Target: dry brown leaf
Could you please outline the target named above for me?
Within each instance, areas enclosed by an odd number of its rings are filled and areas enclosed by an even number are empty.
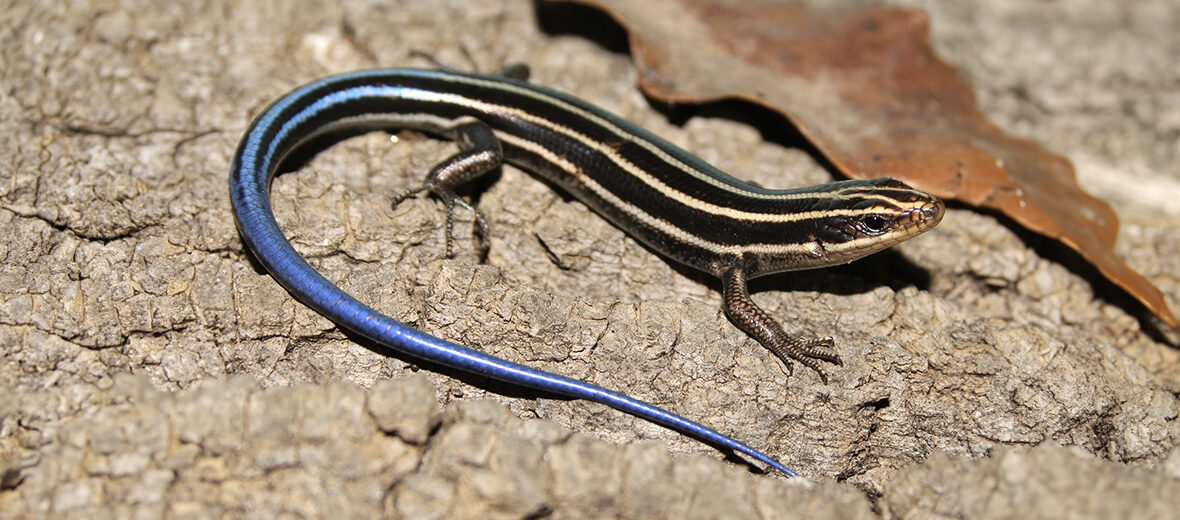
[[[841,171],[852,178],[896,177],[940,197],[1002,212],[1024,227],[1063,242],[1098,268],[1107,278],[1130,293],[1171,328],[1180,326],[1156,287],[1121,261],[1112,250],[1118,231],[1117,217],[1109,206],[1079,189],[1071,162],[1033,142],[1008,136],[979,113],[973,91],[954,69],[936,57],[928,41],[928,18],[918,11],[878,6],[819,11],[801,4],[753,0],[562,0],[603,9],[628,30],[643,89],[652,97],[666,102],[697,103],[736,97],[784,114]]]

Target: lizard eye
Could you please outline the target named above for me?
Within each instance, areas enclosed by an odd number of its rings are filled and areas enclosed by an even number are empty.
[[[882,233],[888,230],[892,221],[884,217],[877,215],[868,215],[860,219],[860,227],[866,233],[874,235]]]

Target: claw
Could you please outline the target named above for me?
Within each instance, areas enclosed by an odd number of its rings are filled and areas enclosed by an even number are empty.
[[[480,240],[479,255],[481,259],[485,258],[489,248],[487,243],[490,227],[484,214],[476,207],[460,198],[454,191],[428,183],[400,192],[392,200],[391,207],[395,208],[404,201],[421,193],[428,192],[436,196],[444,202],[446,215],[444,227],[445,239],[445,251],[447,259],[453,257],[455,206],[471,211],[474,215],[477,228],[477,234]]]
[[[391,203],[391,208],[396,208],[402,202],[423,192],[430,190],[431,188],[428,184],[424,184],[415,188],[408,189],[401,192],[395,196]]]

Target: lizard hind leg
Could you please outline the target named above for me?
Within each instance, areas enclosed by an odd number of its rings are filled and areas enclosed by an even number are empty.
[[[405,200],[424,192],[432,193],[443,202],[446,208],[445,224],[446,254],[448,258],[453,257],[454,227],[454,214],[456,206],[472,211],[475,216],[476,232],[480,239],[479,255],[482,260],[488,249],[489,226],[486,217],[478,208],[462,199],[456,192],[458,187],[500,167],[503,162],[502,149],[499,141],[494,135],[490,127],[476,119],[467,118],[459,121],[445,133],[454,139],[460,146],[460,151],[431,168],[423,184],[397,194],[392,201],[393,208]]]

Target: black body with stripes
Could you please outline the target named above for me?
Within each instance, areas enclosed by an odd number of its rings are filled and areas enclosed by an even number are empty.
[[[846,181],[790,190],[769,190],[737,180],[652,134],[574,97],[503,77],[405,69],[384,69],[343,74],[309,83],[278,100],[257,119],[240,146],[231,177],[231,192],[244,238],[254,251],[275,249],[280,269],[295,269],[312,278],[273,222],[268,198],[257,195],[263,180],[267,186],[283,157],[310,138],[347,127],[409,128],[457,140],[462,151],[434,168],[423,186],[404,195],[429,190],[447,202],[447,245],[450,253],[451,213],[460,202],[453,188],[508,161],[562,188],[632,236],[667,257],[721,278],[723,310],[735,325],[773,352],[789,370],[793,359],[811,367],[826,381],[820,362],[842,363],[830,337],[808,340],[789,335],[747,295],[747,280],[764,274],[847,263],[924,232],[940,222],[945,208],[940,200],[891,178]],[[301,281],[284,283],[305,299],[340,297],[332,286],[304,294]],[[368,322],[347,320],[358,331]],[[456,352],[448,346],[437,351]]]
[[[287,117],[303,116],[298,124],[287,129],[278,147],[286,152],[313,135],[352,125],[414,129],[454,139],[453,122],[477,119],[490,127],[503,148],[503,158],[559,186],[639,240],[669,258],[719,276],[726,268],[741,267],[748,278],[776,272],[846,263],[913,236],[934,224],[942,211],[941,201],[892,179],[846,181],[791,190],[768,190],[737,180],[646,131],[573,97],[525,83],[502,78],[434,71],[405,70],[371,76],[356,72],[350,80],[326,85],[321,93],[310,86],[303,102],[287,106]],[[311,104],[338,95],[341,102],[317,108]]]

